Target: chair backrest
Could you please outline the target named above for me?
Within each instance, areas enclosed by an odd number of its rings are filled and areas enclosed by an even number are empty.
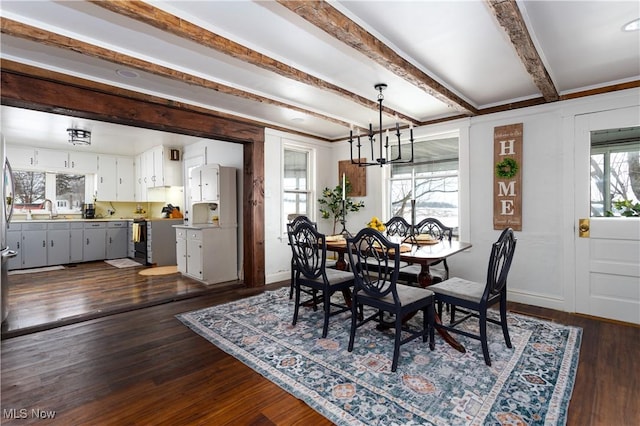
[[[313,279],[320,277],[324,272],[326,264],[326,242],[325,235],[318,232],[315,228],[315,224],[307,221],[301,221],[296,227],[288,231],[288,239],[292,250],[292,254],[296,267],[296,272],[303,274],[306,278]]]
[[[390,241],[380,232],[371,228],[363,228],[353,237],[347,239],[349,263],[354,274],[355,292],[364,291],[368,296],[381,298],[392,292],[395,304],[399,303],[396,286],[399,273],[400,255],[396,256],[400,249],[399,245]]]
[[[317,225],[316,223],[311,221],[307,216],[303,215],[295,214],[297,215],[289,215],[290,220],[287,224],[287,231],[291,231],[295,229],[300,223],[308,223],[313,225],[315,229],[317,229]]]
[[[403,217],[395,216],[385,223],[386,230],[387,236],[395,236],[406,237],[410,234],[411,226]]]
[[[442,240],[446,239],[451,243],[453,232],[453,228],[448,227],[443,224],[438,219],[434,218],[425,218],[416,225],[415,230],[415,234],[427,234],[431,235],[435,239]]]
[[[502,292],[506,292],[507,278],[511,265],[517,240],[514,235],[512,228],[506,228],[501,234],[497,241],[493,243],[489,263],[487,277],[487,283],[483,297],[483,301]]]

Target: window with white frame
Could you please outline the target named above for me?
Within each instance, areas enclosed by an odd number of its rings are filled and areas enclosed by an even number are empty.
[[[52,200],[55,209],[60,213],[80,213],[86,194],[85,187],[86,175],[51,173],[32,171],[14,170],[14,176],[15,186],[14,203],[16,211],[29,211],[36,212],[45,208],[44,203],[46,199]]]
[[[285,147],[284,151],[283,168],[283,216],[285,220],[285,225],[288,220],[296,215],[309,215],[312,197],[310,183],[310,166],[311,150],[295,147]]]
[[[412,219],[411,202],[415,198],[415,217],[416,223],[425,218],[432,217],[441,221],[444,225],[454,228],[454,234],[458,236],[459,220],[458,216],[459,208],[459,158],[458,137],[420,141],[414,142],[414,164],[392,164],[390,180],[390,217],[397,216],[404,217],[410,224]]]
[[[591,217],[608,216],[634,215],[640,198],[640,127],[605,130],[592,132],[591,153]]]

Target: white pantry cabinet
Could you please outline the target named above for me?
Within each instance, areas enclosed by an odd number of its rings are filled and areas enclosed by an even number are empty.
[[[215,226],[200,226],[176,225],[176,254],[178,271],[188,276],[209,284],[215,284],[238,279],[237,262],[237,228],[222,228]]]

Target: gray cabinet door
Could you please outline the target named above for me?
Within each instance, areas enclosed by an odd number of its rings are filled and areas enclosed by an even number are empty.
[[[106,228],[85,228],[83,238],[84,242],[83,255],[83,261],[102,260],[106,258]]]
[[[47,234],[47,261],[48,265],[60,265],[69,263],[70,255],[70,236],[69,229],[61,229],[57,230],[49,230]]]
[[[83,260],[84,241],[83,236],[83,228],[72,228],[70,231],[70,263],[82,262]]]
[[[45,266],[47,265],[47,247],[46,243],[47,237],[47,230],[22,230],[22,268],[33,268]]]
[[[126,222],[122,222],[123,225],[119,227],[112,227],[111,223],[107,229],[106,240],[106,259],[112,259],[123,258],[127,257],[128,248],[127,239],[127,227]]]

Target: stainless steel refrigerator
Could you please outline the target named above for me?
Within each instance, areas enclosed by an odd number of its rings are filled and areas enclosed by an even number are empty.
[[[1,322],[6,320],[8,313],[8,291],[9,287],[8,270],[8,260],[12,257],[16,257],[16,252],[8,247],[7,232],[13,213],[13,200],[15,191],[13,175],[9,161],[6,157],[6,150],[4,138],[0,133],[0,159],[3,165],[2,180],[2,208],[0,208],[1,214],[0,244],[1,254],[1,268],[0,297],[1,301],[0,308],[0,312]]]

